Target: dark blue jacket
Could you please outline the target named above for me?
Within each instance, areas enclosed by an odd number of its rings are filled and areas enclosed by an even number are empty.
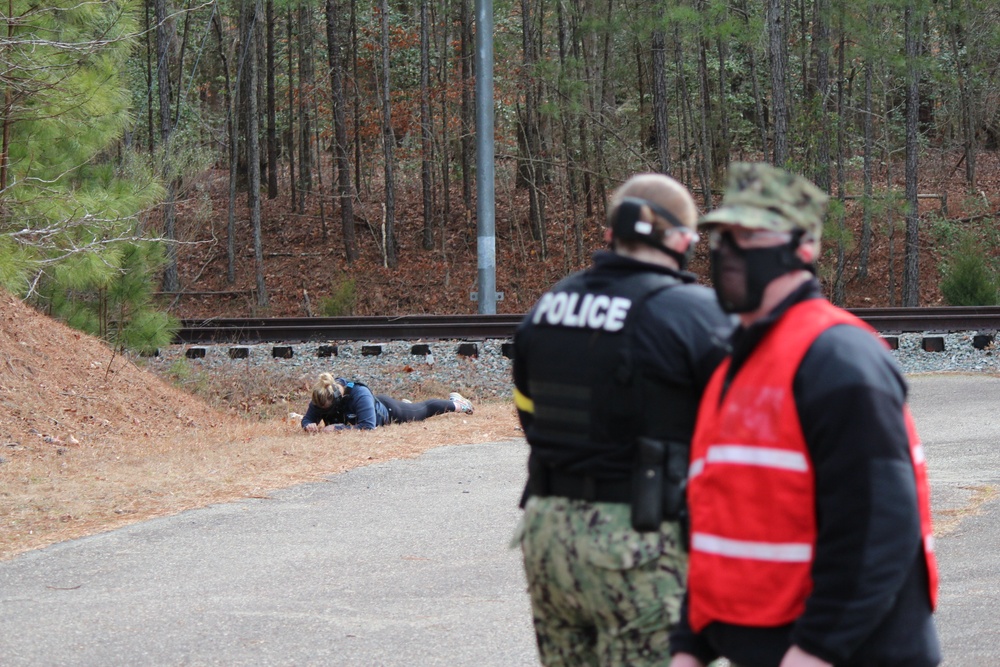
[[[373,394],[367,386],[359,382],[349,382],[341,378],[337,378],[338,382],[342,383],[347,387],[344,398],[325,410],[320,408],[310,401],[307,411],[301,422],[302,427],[322,422],[328,425],[334,425],[336,429],[355,429],[369,430],[389,422],[388,410]]]

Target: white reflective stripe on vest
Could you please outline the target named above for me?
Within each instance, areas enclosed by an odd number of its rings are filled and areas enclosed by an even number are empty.
[[[912,447],[912,457],[915,464],[919,465],[925,463],[925,454],[924,449],[922,443],[917,442]]]
[[[777,543],[735,540],[704,533],[693,533],[691,540],[692,551],[696,551],[729,557],[763,561],[798,563],[812,562],[812,545],[808,543]]]
[[[802,453],[788,450],[747,445],[727,444],[710,446],[705,457],[707,463],[727,463],[757,466],[800,472],[808,472],[808,463],[806,458]]]

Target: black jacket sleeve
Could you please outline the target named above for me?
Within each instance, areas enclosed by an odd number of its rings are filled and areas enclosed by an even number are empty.
[[[918,503],[903,411],[906,394],[906,383],[890,355],[870,333],[853,326],[837,326],[823,333],[811,347],[796,375],[793,391],[816,476],[817,541],[812,573],[814,587],[803,614],[794,624],[792,641],[806,651],[829,662],[844,663],[875,630],[892,608],[909,574],[920,557],[921,542]]]

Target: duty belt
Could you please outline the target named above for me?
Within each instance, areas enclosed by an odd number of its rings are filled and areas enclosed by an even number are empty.
[[[572,475],[553,470],[548,470],[548,495],[595,502],[630,503],[632,499],[631,484],[630,479],[601,479],[591,476]]]

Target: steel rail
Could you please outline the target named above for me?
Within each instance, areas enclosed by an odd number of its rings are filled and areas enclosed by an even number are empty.
[[[503,314],[491,315],[469,314],[465,315],[422,315],[300,318],[292,317],[270,318],[216,318],[183,320],[174,343],[220,343],[395,340],[510,339],[523,314]],[[848,309],[882,334],[913,333],[942,333],[968,331],[995,333],[1000,330],[1000,307],[934,307],[930,308],[863,308]]]

